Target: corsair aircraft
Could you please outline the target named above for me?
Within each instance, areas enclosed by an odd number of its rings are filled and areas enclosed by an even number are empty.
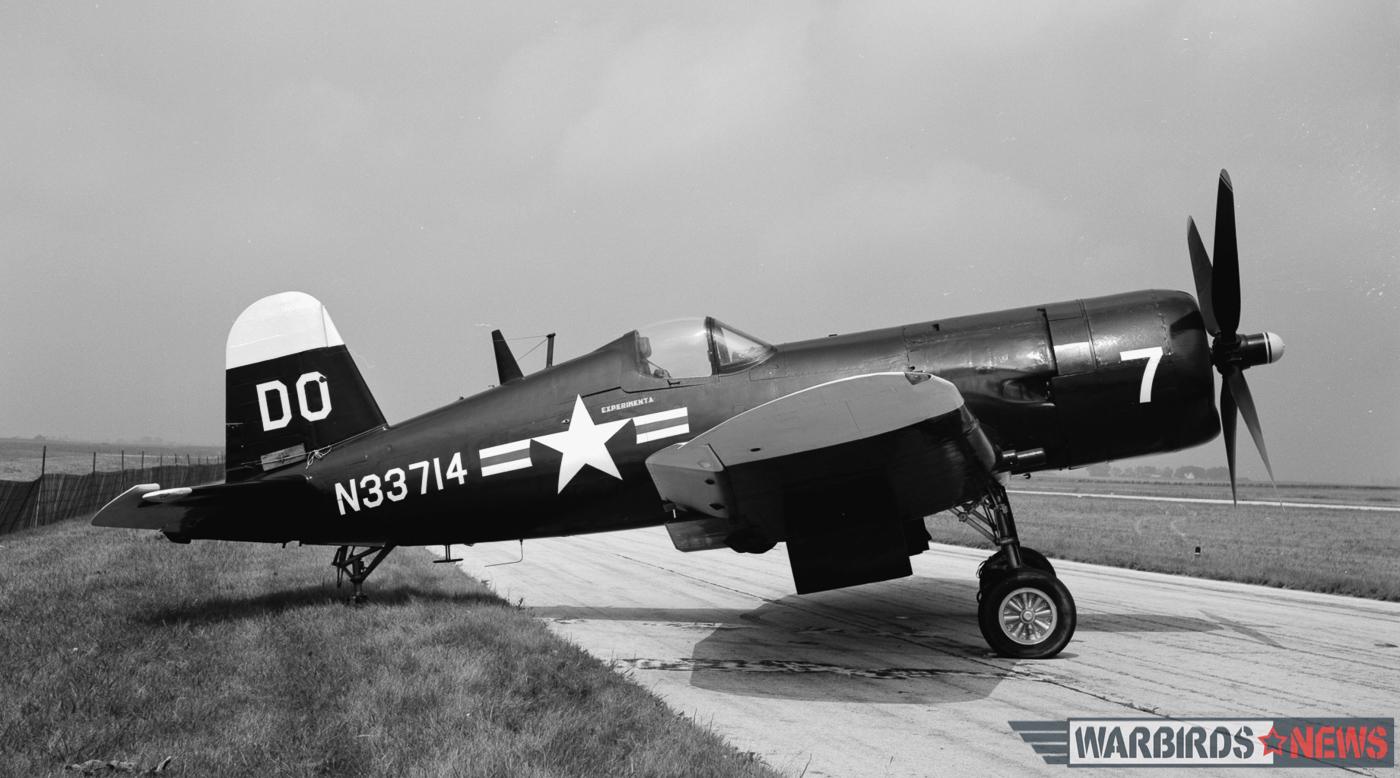
[[[570,535],[664,525],[678,550],[765,553],[784,543],[797,593],[807,593],[910,576],[910,557],[929,548],[923,517],[947,510],[982,533],[997,549],[979,569],[978,619],[990,647],[1007,657],[1044,658],[1060,653],[1076,629],[1075,601],[1044,556],[1021,544],[1003,482],[1007,476],[1184,449],[1224,435],[1233,488],[1236,415],[1242,415],[1267,466],[1268,458],[1243,370],[1279,359],[1284,343],[1273,333],[1239,335],[1240,291],[1231,182],[1221,171],[1213,264],[1192,221],[1187,236],[1197,294],[1149,289],[774,345],[715,318],[680,319],[634,330],[581,356],[524,376],[499,333],[494,333],[500,385],[404,422],[387,423],[323,305],[309,295],[290,291],[257,300],[234,321],[226,351],[227,482],[193,487],[135,486],[103,508],[92,521],[99,526],[155,529],[177,543],[209,539],[336,546],[333,565],[350,578],[358,602],[366,576],[396,546],[461,544]],[[1223,375],[1217,410],[1212,368]]]

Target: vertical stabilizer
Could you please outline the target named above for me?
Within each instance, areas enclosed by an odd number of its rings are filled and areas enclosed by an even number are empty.
[[[227,481],[242,481],[275,469],[303,461],[311,451],[385,425],[383,416],[324,306],[315,298],[301,292],[286,292],[262,298],[243,311],[230,329],[226,351],[226,419]]]

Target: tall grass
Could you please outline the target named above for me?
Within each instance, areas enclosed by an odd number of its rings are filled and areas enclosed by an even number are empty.
[[[675,714],[643,689],[619,676],[455,569],[431,565],[422,550],[399,549],[369,579],[370,606],[348,607],[335,587],[328,549],[203,542],[177,547],[156,534],[93,529],[79,520],[5,537],[0,545],[0,775],[60,775],[66,765],[93,759],[131,761],[146,770],[173,756],[166,775],[262,775],[559,776],[590,775],[768,775],[768,768],[726,746],[718,737]]]

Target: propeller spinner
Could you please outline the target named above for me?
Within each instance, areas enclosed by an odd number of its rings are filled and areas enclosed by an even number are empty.
[[[1198,301],[1206,328],[1212,337],[1212,361],[1222,377],[1220,400],[1221,425],[1225,443],[1233,498],[1237,501],[1235,436],[1237,415],[1242,416],[1273,483],[1273,474],[1254,402],[1243,373],[1248,367],[1276,362],[1284,354],[1284,342],[1278,335],[1269,332],[1240,336],[1237,331],[1240,317],[1240,282],[1235,223],[1233,186],[1226,170],[1222,170],[1219,178],[1214,246],[1214,264],[1208,255],[1194,221],[1188,218],[1188,242]]]

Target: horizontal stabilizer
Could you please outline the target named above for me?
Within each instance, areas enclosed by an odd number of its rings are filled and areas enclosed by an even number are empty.
[[[241,521],[249,525],[256,523],[259,518],[302,506],[314,495],[314,491],[302,476],[294,477],[164,489],[158,484],[142,484],[131,487],[99,510],[92,520],[93,526],[159,530],[168,534],[187,535],[197,522],[228,520]]]
[[[134,509],[142,504],[143,494],[160,492],[160,485],[155,483],[134,485],[102,507],[92,519],[92,526],[146,529],[164,529],[164,524],[156,512],[137,513]]]

